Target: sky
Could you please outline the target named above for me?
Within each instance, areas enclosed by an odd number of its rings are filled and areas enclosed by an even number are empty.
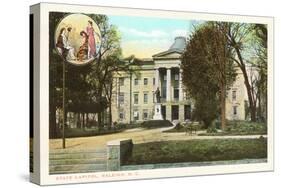
[[[166,50],[171,46],[176,36],[188,36],[193,28],[194,21],[179,19],[156,18],[146,17],[120,16],[108,16],[110,24],[116,25],[121,35],[121,45],[124,58],[133,55],[139,58],[151,58],[153,55]]]

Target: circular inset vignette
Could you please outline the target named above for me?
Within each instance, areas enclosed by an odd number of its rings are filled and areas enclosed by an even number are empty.
[[[64,17],[59,23],[55,31],[54,41],[56,50],[63,59],[65,61],[75,65],[84,65],[90,62],[94,61],[99,53],[101,46],[101,35],[100,30],[98,26],[93,19],[86,15],[82,14],[71,14]]]

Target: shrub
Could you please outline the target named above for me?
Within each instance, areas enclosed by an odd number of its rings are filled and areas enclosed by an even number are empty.
[[[227,121],[227,124],[225,130],[222,132],[211,132],[212,130],[207,129],[207,133],[202,133],[198,134],[201,136],[205,136],[212,135],[210,136],[217,135],[254,135],[267,134],[267,126],[265,123],[257,122],[241,121],[237,121],[237,120],[235,121]],[[215,121],[214,126],[216,123]]]
[[[147,120],[149,121],[145,121],[141,123],[141,126],[145,128],[150,128],[165,127],[169,127],[174,125],[169,121],[167,120]]]
[[[207,129],[207,133],[217,133],[219,131],[213,126],[212,126]]]
[[[116,126],[117,129],[125,129],[127,126],[127,124],[123,123],[118,123]]]
[[[174,128],[177,130],[180,130],[185,127],[180,123],[178,122]]]
[[[265,133],[267,132],[267,128],[266,124],[257,122],[239,121],[229,121],[227,125],[227,130],[228,132],[245,133]]]

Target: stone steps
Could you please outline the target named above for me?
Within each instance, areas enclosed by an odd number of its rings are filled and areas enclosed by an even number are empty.
[[[50,154],[49,157],[50,160],[63,159],[82,159],[99,158],[106,158],[106,153],[73,153],[69,154],[67,153],[65,154]]]
[[[50,174],[54,174],[75,173],[82,173],[91,172],[106,171],[107,167],[107,156],[106,149],[97,149],[93,150],[55,150],[50,152],[49,157],[49,170]]]
[[[52,172],[63,171],[68,171],[80,173],[86,171],[105,171],[107,167],[106,164],[79,164],[73,165],[73,164],[71,165],[53,165],[49,166],[49,169],[52,174]]]
[[[86,149],[88,150],[82,149],[56,149],[49,152],[49,154],[64,154],[69,153],[67,154],[74,153],[86,153],[105,152],[107,151],[106,148],[97,148],[95,149]]]
[[[50,166],[59,165],[70,165],[74,164],[72,165],[79,164],[105,164],[107,162],[106,159],[107,158],[92,158],[90,159],[54,159],[50,160],[49,166],[50,164]]]

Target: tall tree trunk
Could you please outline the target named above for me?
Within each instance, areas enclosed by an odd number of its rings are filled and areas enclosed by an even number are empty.
[[[64,114],[65,123],[65,127],[68,128],[67,121],[67,113],[68,113],[66,109],[65,109],[64,113],[63,116]]]
[[[85,113],[82,113],[82,129],[85,129]]]
[[[50,104],[50,120],[49,127],[50,125],[49,132],[49,136],[50,138],[54,138],[57,137],[57,127],[58,127],[56,123],[56,108],[54,104]]]
[[[102,123],[101,118],[102,120],[101,112],[98,112],[98,129],[99,131],[102,130]]]
[[[112,111],[111,102],[110,100],[109,109],[109,129],[111,129],[112,123]]]
[[[77,128],[79,128],[80,130],[81,126],[81,120],[80,113],[77,113]]]
[[[102,111],[101,114],[101,121],[102,125],[105,125],[104,116],[105,118],[104,113],[104,111]],[[104,128],[104,127],[103,126],[103,128]]]
[[[89,118],[88,115],[90,114],[86,113],[86,127],[88,127]]]
[[[99,131],[102,130],[103,125],[102,124],[102,110],[103,112],[102,107],[100,104],[100,108],[98,114],[98,129]],[[102,98],[102,84],[101,82],[98,90],[98,102],[100,102],[101,104]]]
[[[239,60],[242,63],[239,66],[243,74],[244,80],[244,81],[246,88],[248,96],[250,112],[251,117],[251,121],[254,122],[256,121],[256,104],[255,106],[254,101],[251,87],[248,76],[245,64],[244,64],[242,56],[239,49],[236,47],[235,46],[235,50],[238,56]]]
[[[265,112],[264,117],[265,115],[265,121],[267,121],[267,116],[268,108],[267,107],[268,103],[267,92],[265,92]]]
[[[246,70],[245,66],[241,66],[244,68],[241,69],[244,77],[244,80],[248,96],[249,104],[250,111],[251,121],[254,122],[256,121],[256,105],[254,104],[252,91],[251,86],[249,82],[248,76]]]
[[[221,126],[222,130],[225,130],[226,126],[226,90],[225,83],[222,79],[221,84],[221,101],[220,99],[221,106],[220,104],[221,108]]]
[[[112,97],[113,83],[113,79],[111,83],[110,82],[110,87],[109,102],[109,129],[111,129],[112,123],[112,105],[111,107]]]
[[[262,90],[261,92],[261,88],[262,87],[258,86],[257,98],[258,102],[257,111],[257,116],[259,120],[262,120],[263,119],[262,108],[261,94]]]

